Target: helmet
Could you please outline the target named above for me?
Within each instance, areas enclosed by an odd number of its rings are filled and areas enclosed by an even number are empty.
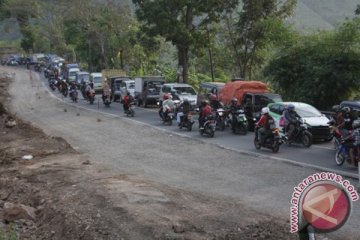
[[[349,113],[351,111],[350,107],[343,107],[342,106],[341,111],[345,113]]]
[[[237,103],[238,101],[236,97],[233,97],[231,100],[232,103]]]
[[[128,90],[127,95],[128,96],[130,96],[130,92]]]
[[[211,102],[212,101],[217,100],[217,96],[215,94],[211,94],[210,97]]]
[[[204,106],[208,105],[209,103],[209,101],[207,100],[202,100],[201,105]]]
[[[268,107],[265,107],[261,109],[261,114],[263,114],[261,115],[268,114],[270,110],[269,109]]]
[[[168,94],[168,99],[173,99],[173,96],[170,94]]]
[[[355,120],[354,122],[353,120],[352,128],[355,129],[359,128],[360,126],[360,120]]]
[[[295,108],[294,104],[288,104],[287,107],[288,110],[295,110]]]
[[[169,94],[164,94],[163,96],[163,100],[165,100],[169,99]]]
[[[188,98],[183,98],[183,102],[189,102]]]

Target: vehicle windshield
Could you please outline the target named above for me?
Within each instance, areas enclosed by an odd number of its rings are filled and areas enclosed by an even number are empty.
[[[69,76],[74,77],[72,76],[76,76],[76,73],[78,72],[69,72]]]
[[[281,96],[276,94],[261,94],[259,95],[255,95],[255,111],[260,111],[262,107],[264,107],[271,103],[280,102],[282,102]]]
[[[129,89],[135,89],[135,83],[129,83],[128,88]]]
[[[303,106],[295,107],[295,111],[302,117],[320,117],[322,115],[320,111],[319,111],[315,108],[309,105],[305,105],[307,106]]]
[[[102,77],[95,77],[93,78],[94,82],[95,83],[101,83],[102,81]]]
[[[174,87],[174,88],[178,94],[187,95],[196,95],[196,94],[195,90],[191,87]]]
[[[83,75],[79,75],[78,79],[83,80],[86,82],[89,82],[89,75],[85,74]]]

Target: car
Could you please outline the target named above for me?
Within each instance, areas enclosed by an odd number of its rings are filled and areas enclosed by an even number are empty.
[[[94,85],[94,89],[96,94],[102,93],[103,89],[102,82],[103,78],[102,80],[102,73],[98,72],[95,72],[90,74],[90,80],[93,81]]]
[[[270,110],[270,114],[274,119],[278,128],[279,126],[279,121],[282,114],[285,108],[288,104],[292,104],[295,106],[295,110],[301,117],[305,122],[314,139],[317,140],[332,141],[332,135],[330,129],[329,121],[330,121],[327,117],[314,107],[306,103],[298,102],[277,102],[268,104]]]
[[[209,95],[212,94],[216,94],[214,95],[218,96],[222,88],[224,87],[225,83],[221,82],[205,82],[200,84],[199,89],[197,96],[197,104],[199,105],[203,99],[204,100],[209,99]]]
[[[173,96],[173,100],[178,100],[183,101],[186,97],[190,103],[193,108],[197,105],[197,94],[195,90],[191,85],[182,83],[164,83],[160,90],[160,94],[159,101],[161,102],[163,98],[164,94],[169,93]]]
[[[75,83],[78,85],[80,85],[82,81],[86,81],[84,82],[89,83],[90,81],[90,74],[88,72],[82,71],[80,71],[76,73],[75,78]]]
[[[80,70],[79,68],[70,68],[68,71],[67,78],[66,78],[68,83],[75,82],[76,76],[77,73],[81,71]]]
[[[120,83],[120,95],[121,99],[125,96],[126,96],[128,92],[129,92],[132,97],[135,97],[135,81],[133,80],[125,80]]]
[[[113,98],[112,101],[115,102],[119,100],[120,102],[121,98],[121,84],[123,81],[127,81],[131,79],[129,77],[121,76],[113,76],[108,78],[108,82],[109,82],[112,93]]]

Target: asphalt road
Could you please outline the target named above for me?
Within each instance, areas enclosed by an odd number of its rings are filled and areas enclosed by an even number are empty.
[[[215,144],[223,148],[248,153],[252,155],[258,155],[262,157],[269,157],[281,161],[293,163],[302,166],[308,166],[319,170],[330,171],[354,178],[358,178],[358,170],[346,163],[342,166],[337,166],[335,162],[335,152],[333,146],[333,142],[316,142],[309,148],[305,148],[300,145],[294,144],[290,146],[285,144],[282,145],[279,152],[275,154],[269,149],[264,149],[256,150],[253,143],[254,133],[250,132],[246,135],[234,135],[228,127],[225,131],[217,131],[214,138],[205,137],[200,135],[198,131],[198,125],[196,121],[191,132],[179,129],[175,121],[173,126],[164,125],[159,119],[157,106],[148,108],[136,108],[136,116],[132,120],[147,124],[157,128],[163,130],[179,135],[185,136]],[[109,108],[104,106],[102,102],[101,95],[96,95],[95,103],[92,105],[87,101],[83,99],[79,91],[79,99],[78,103],[73,103],[69,97],[65,98],[60,94],[58,90],[52,91],[48,88],[56,97],[69,104],[75,105],[83,108],[90,109],[100,114],[104,113],[119,116],[117,117],[127,118],[123,112],[122,104],[118,102],[113,102]],[[47,81],[41,73],[41,78],[44,84],[48,87]]]

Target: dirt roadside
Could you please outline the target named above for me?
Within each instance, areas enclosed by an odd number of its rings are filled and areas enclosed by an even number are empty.
[[[297,239],[296,235],[289,234],[288,222],[250,210],[239,202],[207,196],[174,188],[145,179],[141,175],[118,173],[90,160],[84,155],[77,152],[62,138],[50,136],[13,115],[9,110],[10,95],[2,94],[0,98],[0,174],[0,216],[3,220],[0,226],[2,236],[6,235],[8,239],[15,235],[20,239],[246,239]],[[0,78],[0,91],[6,94],[11,78]],[[25,208],[11,208],[11,204],[25,204]],[[35,158],[23,161],[22,156],[31,154]],[[16,126],[6,128],[10,125],[15,118]]]

